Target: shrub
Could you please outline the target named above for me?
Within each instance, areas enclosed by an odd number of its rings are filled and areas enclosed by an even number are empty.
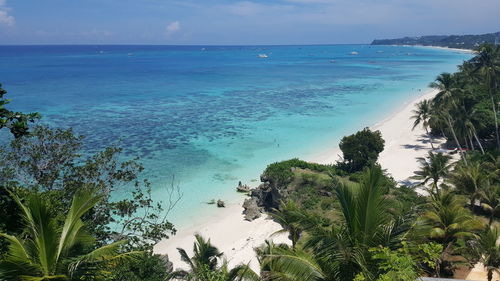
[[[382,137],[380,131],[371,131],[368,127],[352,135],[343,137],[339,145],[339,146],[343,153],[344,162],[340,165],[350,172],[360,171],[365,167],[375,163],[378,159],[379,153],[383,151],[385,142]]]

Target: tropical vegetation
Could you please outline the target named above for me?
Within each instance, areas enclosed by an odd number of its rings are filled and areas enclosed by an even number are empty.
[[[272,218],[282,226],[276,233],[287,233],[291,243],[281,244],[267,241],[255,250],[258,266],[243,264],[232,266],[211,240],[196,234],[192,250],[178,249],[185,269],[176,269],[166,258],[152,253],[153,244],[176,233],[166,216],[182,194],[173,182],[169,189],[169,201],[162,204],[153,200],[150,183],[139,176],[143,168],[137,160],[124,160],[118,147],[109,147],[92,154],[84,151],[84,137],[75,135],[70,129],[56,129],[31,123],[38,115],[13,112],[6,109],[7,100],[2,100],[0,107],[0,128],[7,128],[12,134],[11,142],[0,146],[0,280],[146,280],[150,281],[171,280],[215,281],[244,280],[309,281],[360,280],[416,280],[417,276],[450,277],[459,270],[480,263],[486,267],[488,281],[500,268],[499,232],[500,200],[500,141],[497,114],[499,96],[500,46],[481,45],[474,58],[463,63],[457,73],[441,73],[430,86],[438,91],[435,98],[420,102],[414,111],[412,127],[422,126],[425,130],[431,151],[425,157],[418,159],[420,166],[413,179],[419,181],[413,186],[398,185],[376,161],[385,147],[381,132],[366,128],[341,140],[340,147],[344,155],[343,161],[332,165],[322,165],[294,159],[270,164],[260,177],[271,195],[262,202]],[[116,202],[111,195],[117,191],[128,192],[132,196]]]

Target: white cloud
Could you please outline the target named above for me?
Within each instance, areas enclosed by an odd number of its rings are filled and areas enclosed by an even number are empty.
[[[15,20],[13,16],[11,16],[4,10],[0,10],[0,24],[6,25],[9,26],[13,26],[15,24]]]
[[[15,24],[15,20],[13,16],[9,15],[8,11],[10,10],[6,7],[5,8],[6,2],[6,0],[0,0],[0,25],[12,26]]]
[[[179,21],[175,21],[170,23],[166,26],[166,33],[167,37],[169,37],[180,30],[181,28],[180,22]]]

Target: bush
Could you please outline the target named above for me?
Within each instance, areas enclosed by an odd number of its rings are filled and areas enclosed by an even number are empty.
[[[380,131],[371,131],[368,127],[352,135],[343,137],[339,145],[339,146],[343,153],[344,162],[339,165],[350,172],[361,171],[363,168],[375,163],[378,159],[379,153],[383,151],[385,142],[382,137]]]
[[[159,255],[154,255],[149,252],[145,252],[141,257],[137,259],[120,261],[114,269],[112,281],[163,281],[167,279],[172,270],[170,265]]]
[[[292,168],[296,168],[307,169],[318,172],[325,172],[335,174],[336,172],[336,167],[332,165],[324,165],[315,163],[311,163],[301,160],[297,158],[292,159],[280,162],[276,162],[268,165],[263,174],[273,185],[277,186],[281,186],[285,185],[289,183],[293,180],[293,175]]]

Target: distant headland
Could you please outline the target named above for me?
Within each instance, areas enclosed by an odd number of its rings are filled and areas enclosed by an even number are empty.
[[[478,35],[436,35],[413,37],[408,37],[393,39],[377,39],[372,41],[371,45],[411,45],[434,46],[453,48],[466,49],[474,49],[483,43],[500,44],[500,30],[499,32],[482,34]]]

